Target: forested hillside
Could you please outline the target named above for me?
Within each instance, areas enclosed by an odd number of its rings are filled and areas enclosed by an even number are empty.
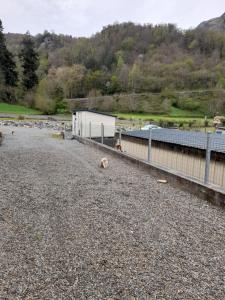
[[[200,90],[220,90],[218,98],[210,99],[218,102],[217,109],[225,111],[225,102],[223,90],[225,86],[225,31],[212,31],[201,27],[191,30],[184,31],[171,24],[159,25],[139,25],[131,23],[108,25],[100,32],[89,38],[78,38],[46,32],[33,37],[28,34],[24,35],[10,33],[5,35],[5,44],[16,65],[15,71],[18,79],[10,85],[3,74],[0,78],[0,87],[1,101],[23,103],[31,107],[37,108],[47,113],[53,113],[57,111],[63,111],[66,105],[64,99],[91,97],[103,95],[145,93],[159,93],[161,101],[165,100],[172,105],[182,105],[173,102],[173,93],[179,91]],[[196,109],[196,103],[194,98],[184,99],[188,104],[189,109]],[[4,60],[0,61],[0,68],[4,67]],[[30,61],[26,61],[31,52]]]

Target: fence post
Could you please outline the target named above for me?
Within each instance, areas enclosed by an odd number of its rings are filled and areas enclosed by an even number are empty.
[[[80,136],[83,137],[83,125],[81,121],[80,132]]]
[[[152,130],[153,129],[149,128],[149,132],[148,147],[148,161],[150,164],[151,160],[151,150],[152,136]]]
[[[209,132],[207,132],[207,136],[206,149],[205,168],[204,183],[207,184],[209,183],[210,165],[211,153],[211,133]]]
[[[92,134],[91,131],[91,122],[89,122],[89,138],[91,139]]]
[[[101,142],[103,145],[104,141],[104,126],[102,122],[101,124]]]
[[[66,123],[64,123],[64,128],[63,132],[64,138],[65,140],[66,134]]]
[[[122,131],[120,126],[119,131],[119,144],[121,147],[121,141]]]

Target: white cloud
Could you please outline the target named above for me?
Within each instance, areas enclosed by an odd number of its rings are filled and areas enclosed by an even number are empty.
[[[33,34],[42,32],[46,29],[50,31],[53,30],[58,33],[70,34],[74,36],[89,36],[97,31],[100,31],[103,26],[117,22],[132,21],[138,23],[174,23],[183,28],[193,27],[202,21],[218,16],[225,12],[225,4],[224,0],[216,0],[212,1],[202,0],[141,0],[116,0],[112,1],[94,0],[22,0],[0,0],[1,10],[0,18],[2,19],[6,32],[25,32],[28,30]]]

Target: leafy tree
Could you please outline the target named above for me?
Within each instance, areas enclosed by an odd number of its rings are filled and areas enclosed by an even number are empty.
[[[22,67],[22,83],[23,87],[27,90],[29,90],[33,88],[37,85],[38,81],[38,78],[36,72],[38,68],[39,62],[39,58],[37,52],[36,52],[34,47],[34,43],[29,33],[27,33],[23,40],[21,44],[21,49],[19,55]]]
[[[109,94],[113,94],[121,92],[122,89],[120,84],[119,80],[116,75],[112,75],[111,79],[110,80],[107,85],[107,93]]]
[[[35,104],[36,108],[37,108],[48,114],[50,114],[58,112],[64,112],[64,111],[66,107],[64,100],[63,102],[64,96],[63,90],[56,76],[56,71],[55,69],[51,69],[46,77],[41,80],[38,85],[35,96]]]
[[[48,56],[46,55],[44,55],[40,57],[39,62],[39,66],[36,73],[39,79],[39,80],[44,78],[48,73],[49,65]]]
[[[142,78],[142,74],[140,66],[138,63],[134,63],[132,69],[130,70],[129,77],[129,85],[131,90],[135,92],[139,91],[140,90],[140,86],[143,76]]]
[[[1,80],[3,81],[5,85],[10,86],[16,86],[17,81],[17,77],[16,66],[15,62],[14,62],[12,54],[10,53],[6,47],[5,38],[3,33],[3,29],[2,22],[0,19],[0,64]]]
[[[94,71],[89,71],[86,76],[85,81],[85,85],[88,92],[92,91],[92,94],[99,94],[99,90],[102,94],[106,93],[107,85],[108,79],[109,81],[109,76],[104,72],[101,70],[98,70]]]
[[[63,90],[65,98],[71,98],[80,97],[84,96],[84,83],[86,70],[84,66],[80,65],[74,65],[71,67],[62,67],[57,69],[56,72],[56,77],[59,83]]]

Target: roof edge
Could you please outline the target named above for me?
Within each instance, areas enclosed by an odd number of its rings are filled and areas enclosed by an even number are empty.
[[[117,118],[117,117],[118,116],[107,113],[97,111],[88,109],[75,109],[77,110],[73,110],[72,113],[75,114],[77,112],[89,112],[98,114],[112,117]]]

